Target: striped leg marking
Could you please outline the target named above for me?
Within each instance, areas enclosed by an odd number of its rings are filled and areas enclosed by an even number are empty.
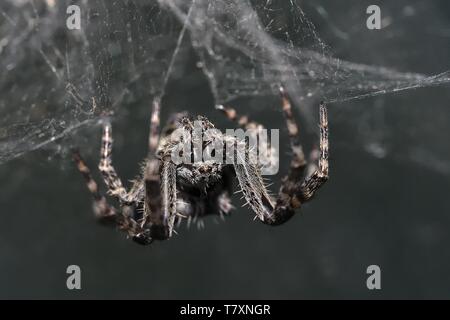
[[[282,101],[282,108],[284,116],[286,120],[287,127],[290,140],[291,148],[293,153],[293,157],[291,161],[291,169],[296,178],[300,178],[307,163],[305,157],[300,141],[300,137],[298,125],[293,115],[292,111],[292,107],[288,97],[283,87],[280,87],[280,93]]]
[[[300,196],[303,202],[311,199],[314,195],[317,190],[328,180],[329,174],[329,164],[328,160],[329,154],[328,123],[327,112],[325,104],[321,102],[320,107],[320,146],[319,151],[320,153],[318,163],[318,168],[302,183],[300,192]]]
[[[116,216],[116,211],[113,207],[108,204],[106,198],[100,194],[98,186],[96,182],[92,177],[91,173],[88,167],[78,151],[74,150],[72,153],[73,158],[79,171],[85,179],[87,187],[93,198],[93,207],[95,216],[100,222],[104,222],[106,223],[114,221]]]

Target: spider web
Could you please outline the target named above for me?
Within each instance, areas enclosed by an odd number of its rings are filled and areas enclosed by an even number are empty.
[[[255,98],[276,95],[279,85],[284,85],[297,106],[301,106],[309,126],[314,127],[316,121],[310,109],[320,100],[339,107],[344,101],[359,100],[401,91],[445,84],[450,81],[448,66],[429,74],[408,71],[402,63],[405,55],[401,50],[379,53],[372,63],[346,61],[335,57],[334,53],[346,52],[347,46],[357,40],[360,56],[368,55],[377,44],[376,40],[362,41],[367,32],[365,6],[356,1],[349,1],[345,10],[330,2],[318,5],[312,1],[184,0],[163,0],[155,1],[133,0],[110,1],[98,0],[63,1],[49,0],[3,0],[0,8],[0,164],[35,150],[48,147],[62,153],[66,148],[60,139],[73,136],[83,127],[96,125],[103,114],[112,114],[131,105],[165,94],[170,78],[182,78],[194,52],[196,67],[201,70],[208,81],[216,104],[226,104],[241,98]],[[386,36],[396,39],[412,39],[414,35],[408,34],[412,19],[424,12],[433,19],[425,31],[430,37],[448,42],[449,24],[439,17],[439,8],[417,2],[399,1],[395,4],[383,5],[383,24],[389,26],[394,16],[402,17],[399,22],[383,31]],[[346,126],[348,121],[366,124],[360,139],[363,148],[376,156],[383,157],[391,151],[384,141],[391,139],[394,132],[387,130],[384,122],[360,121],[365,115],[360,111],[336,107],[334,121]],[[419,143],[413,145],[405,157],[426,164],[439,171],[450,173],[450,164],[440,150]],[[81,30],[68,30],[66,26],[66,8],[74,3],[81,8],[82,23]],[[332,43],[327,45],[318,34],[325,34]],[[417,50],[408,54],[420,56]],[[392,64],[383,65],[391,57]]]

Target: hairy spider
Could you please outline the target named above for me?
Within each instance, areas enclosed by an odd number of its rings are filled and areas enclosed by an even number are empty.
[[[108,193],[118,200],[121,208],[120,212],[108,203],[105,197],[99,193],[98,185],[93,179],[89,169],[77,150],[72,153],[79,170],[85,178],[88,188],[94,199],[93,209],[100,222],[116,225],[139,244],[148,244],[155,240],[168,240],[174,231],[174,223],[184,218],[201,221],[202,217],[212,214],[223,216],[229,214],[232,207],[230,197],[235,176],[246,200],[261,222],[271,225],[280,225],[292,217],[296,209],[312,198],[315,193],[328,179],[328,124],[325,104],[320,103],[320,149],[312,151],[308,165],[299,140],[299,130],[292,113],[290,102],[284,90],[280,88],[282,109],[286,120],[293,156],[288,174],[284,177],[277,198],[271,198],[261,178],[260,166],[249,158],[244,161],[227,164],[204,161],[176,164],[171,158],[171,154],[176,146],[184,141],[172,134],[178,128],[183,128],[188,131],[193,131],[193,122],[183,113],[173,115],[160,135],[160,100],[154,99],[152,107],[148,155],[143,165],[140,177],[133,182],[133,186],[129,191],[125,189],[112,164],[112,136],[110,122],[104,121],[100,163],[98,167],[108,188]],[[218,108],[231,120],[236,122],[241,128],[263,128],[260,124],[250,120],[245,116],[239,116],[234,109],[227,107]],[[215,127],[204,117],[198,117],[204,130]],[[218,134],[219,138],[225,140],[231,138]],[[211,141],[206,139],[205,145]]]

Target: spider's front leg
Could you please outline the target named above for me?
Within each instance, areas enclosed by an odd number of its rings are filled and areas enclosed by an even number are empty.
[[[320,108],[320,153],[318,161],[318,168],[308,177],[305,180],[301,185],[298,194],[298,196],[302,202],[306,202],[312,198],[317,190],[328,180],[329,168],[328,158],[329,152],[328,129],[328,125],[327,112],[324,103],[320,103]]]
[[[291,149],[293,153],[293,157],[290,164],[290,169],[286,177],[283,178],[283,183],[280,189],[277,204],[277,208],[286,208],[286,211],[280,210],[285,213],[291,212],[293,215],[295,209],[300,207],[302,203],[309,201],[315,193],[328,179],[328,152],[329,148],[328,135],[328,121],[327,112],[325,104],[322,101],[319,106],[319,113],[320,141],[319,150],[316,149],[311,152],[310,159],[311,162],[308,166],[300,141],[300,136],[298,124],[293,115],[291,104],[283,88],[280,89],[282,100],[282,107],[286,122],[290,139]],[[306,174],[310,175],[300,184],[300,180],[305,173],[307,167]],[[290,217],[288,213],[286,216],[287,220]],[[318,161],[318,166],[314,163]]]
[[[143,174],[143,178],[145,189],[144,211],[141,223],[142,228],[149,226],[149,233],[151,238],[158,240],[165,240],[171,237],[177,212],[176,211],[176,204],[177,200],[176,193],[176,167],[174,163],[170,161],[170,157],[162,157],[162,160],[157,157],[158,146],[161,142],[159,131],[160,123],[160,98],[155,98],[152,103],[151,120],[151,124],[149,132],[149,152],[146,161]],[[165,135],[169,131],[173,130],[175,123],[169,123],[164,129]]]
[[[126,232],[137,242],[141,244],[149,244],[152,240],[145,229],[134,220],[133,215],[133,208],[142,198],[144,191],[144,183],[141,181],[136,181],[129,193],[124,188],[121,180],[118,176],[115,169],[112,164],[112,131],[110,122],[106,122],[103,127],[101,154],[99,166],[100,171],[108,188],[110,194],[115,197],[120,201],[122,208],[122,214],[117,217],[117,223],[122,230]]]
[[[273,199],[269,196],[264,184],[257,164],[253,161],[245,161],[235,164],[236,174],[245,197],[247,201],[256,213],[258,218],[266,224],[277,225],[284,223],[294,215],[296,209],[300,207],[302,203],[310,200],[315,193],[328,179],[328,124],[326,107],[322,102],[320,105],[320,151],[318,168],[302,183],[299,182],[306,166],[306,162],[299,142],[298,133],[298,127],[292,115],[291,106],[283,91],[282,90],[283,110],[286,118],[293,154],[293,158],[290,165],[289,173],[285,176],[277,198]]]
[[[157,150],[159,144],[160,138],[159,136],[160,118],[161,100],[159,96],[155,96],[152,102],[152,106],[150,122],[150,127],[148,143],[148,157],[150,158],[154,156]]]
[[[146,192],[144,207],[144,217],[141,226],[149,225],[150,234],[153,239],[160,240],[165,240],[171,237],[174,225],[174,221],[177,214],[176,209],[177,196],[176,193],[176,165],[169,160],[165,161],[154,158],[147,160],[144,175],[144,180]]]
[[[109,194],[115,197],[122,203],[129,204],[135,201],[143,189],[143,185],[138,183],[134,185],[130,193],[127,192],[123,185],[121,180],[112,164],[112,144],[113,144],[111,123],[106,122],[103,126],[102,144],[101,148],[100,161],[98,167],[103,177],[105,184],[107,185]]]

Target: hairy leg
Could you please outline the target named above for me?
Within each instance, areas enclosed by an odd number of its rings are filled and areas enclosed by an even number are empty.
[[[94,201],[93,206],[95,216],[100,223],[107,225],[117,225],[119,229],[125,232],[137,242],[144,245],[151,243],[151,239],[147,234],[132,218],[134,208],[131,206],[123,206],[121,214],[117,214],[117,210],[112,206],[108,204],[106,198],[99,192],[98,185],[93,178],[88,167],[78,151],[79,150],[73,150],[72,155],[78,169],[84,178]]]
[[[112,143],[113,145],[111,124],[108,122],[106,122],[103,127],[102,144],[101,150],[100,161],[98,167],[103,177],[104,181],[108,188],[108,192],[113,196],[123,203],[128,203],[132,201],[124,187],[121,180],[118,176],[116,171],[112,164]]]
[[[149,224],[151,237],[155,239],[164,240],[171,237],[177,212],[176,181],[176,167],[171,161],[162,161],[155,156],[160,142],[160,136],[159,132],[160,124],[160,99],[154,99],[152,107],[151,124],[149,142],[149,154],[144,169],[143,178],[144,176],[145,193],[144,214],[141,222],[141,226]],[[170,120],[163,130],[163,135],[167,135],[175,129],[177,117]]]
[[[264,184],[256,163],[252,161],[245,161],[240,164],[235,164],[235,170],[242,190],[246,199],[259,219],[265,223],[273,225],[278,225],[284,223],[294,215],[296,209],[300,207],[302,203],[308,201],[313,195],[325,182],[328,178],[328,125],[327,114],[325,105],[321,102],[320,107],[320,152],[318,169],[302,183],[299,182],[299,178],[304,170],[306,163],[303,152],[299,153],[294,150],[294,158],[291,162],[291,166],[288,174],[283,178],[277,199],[273,199],[269,196]],[[291,127],[291,140],[294,147],[296,146],[296,142],[295,138],[298,133],[293,130],[297,127],[293,118],[286,114],[288,123]],[[283,107],[288,110],[284,100]]]
[[[95,216],[99,222],[107,224],[115,223],[116,215],[116,209],[108,204],[106,199],[99,191],[98,185],[93,178],[89,169],[85,162],[82,158],[78,150],[72,150],[72,156],[79,171],[82,175],[86,182],[86,184],[93,198],[93,208]]]
[[[263,131],[266,129],[262,124],[250,119],[248,116],[238,114],[236,110],[231,107],[226,107],[222,105],[216,107],[216,109],[220,110],[228,119],[235,122],[238,126],[246,131],[244,135],[252,138],[252,142],[257,146],[257,154],[259,162],[264,168],[270,170],[268,171],[278,170],[279,163],[278,154],[278,150],[268,142],[269,138],[268,133]]]
[[[301,185],[299,196],[303,202],[309,201],[314,195],[317,190],[328,180],[329,174],[329,166],[328,159],[329,153],[328,130],[328,122],[326,109],[324,104],[321,102],[320,109],[320,147],[318,163],[318,168],[308,177],[305,180]]]
[[[248,116],[238,114],[236,110],[234,108],[221,105],[220,105],[215,108],[219,110],[228,118],[228,119],[234,122],[240,127],[244,129],[263,129],[264,127],[256,121],[250,120]]]
[[[159,97],[155,97],[153,100],[152,105],[149,134],[148,143],[148,150],[149,158],[154,156],[157,150],[159,144],[160,136],[159,138],[160,122],[160,112],[161,106],[160,108],[161,101]]]
[[[300,179],[302,177],[305,167],[307,164],[303,150],[300,141],[300,136],[299,127],[293,115],[292,108],[290,101],[283,87],[280,87],[280,93],[282,101],[282,108],[286,123],[290,140],[290,144],[291,148],[293,154],[290,166],[289,179],[292,180]]]

